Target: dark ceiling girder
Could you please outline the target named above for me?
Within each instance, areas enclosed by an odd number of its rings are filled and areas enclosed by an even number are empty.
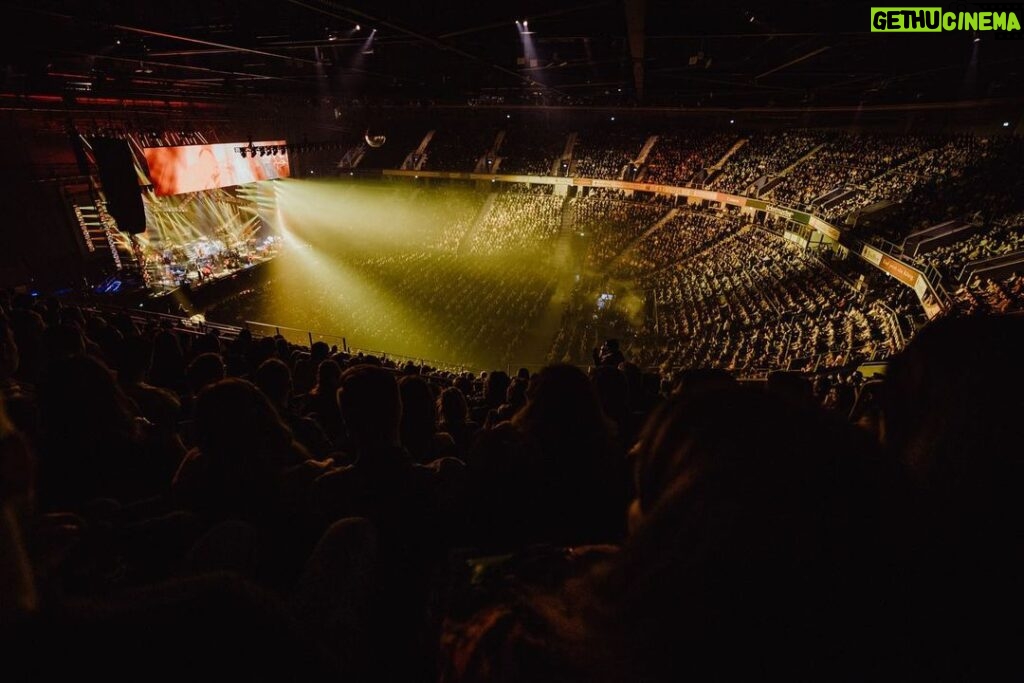
[[[644,96],[644,70],[645,36],[646,0],[625,0],[628,39],[632,61],[632,68],[635,92],[637,101],[642,103]]]
[[[826,45],[782,64],[757,75],[753,78],[756,80],[777,72],[796,64],[812,58],[831,49],[831,45]]]

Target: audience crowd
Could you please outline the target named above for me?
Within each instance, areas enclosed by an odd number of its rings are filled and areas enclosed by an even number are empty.
[[[666,267],[690,257],[724,238],[739,227],[740,222],[717,211],[711,211],[694,206],[682,206],[656,230],[638,242],[622,258],[615,269],[615,274],[627,278],[633,278],[650,271]]]
[[[514,250],[520,252],[527,252],[545,249],[558,234],[562,223],[562,209],[564,198],[554,195],[549,186],[535,186],[527,189],[517,185],[495,195],[494,202],[480,223],[469,246],[471,253],[491,253]]]
[[[571,168],[571,175],[578,177],[618,180],[623,179],[629,167],[638,157],[647,138],[644,134],[634,129],[615,126],[614,122],[604,126],[581,132],[573,149]]]
[[[864,377],[853,363],[819,375],[776,371],[753,383],[698,363],[661,377],[643,372],[610,340],[594,351],[590,371],[556,363],[533,372],[452,373],[245,333],[228,339],[117,311],[89,311],[55,299],[6,295],[0,303],[0,548],[4,672],[10,680],[82,676],[129,681],[143,676],[368,681],[675,681],[683,678],[906,679],[1016,678],[1021,670],[1011,622],[1022,601],[1020,466],[1023,318],[1005,316],[948,317],[925,327],[879,376]],[[816,350],[821,337],[840,336],[843,349],[871,339],[872,318],[780,239],[747,228],[724,240],[722,249],[740,255],[728,273],[705,273],[699,259],[654,282],[664,308],[688,298],[702,312],[730,306],[750,323],[741,331],[717,326],[721,344],[703,336],[688,358],[744,358],[751,347],[782,355],[779,320],[793,309],[817,310],[827,322],[814,333],[794,315],[786,343]],[[658,320],[700,336],[710,326],[676,309]],[[715,278],[729,300],[702,289]]]
[[[746,142],[727,159],[720,172],[712,180],[710,186],[714,189],[743,194],[759,179],[776,175],[806,155],[821,143],[815,135],[808,131],[794,130],[785,131],[755,132],[746,137]]]
[[[666,200],[626,201],[620,194],[613,191],[602,192],[598,189],[584,196],[571,199],[570,204],[576,232],[584,237],[591,236],[585,264],[590,268],[603,268],[633,242],[638,239],[666,215],[671,207]]]
[[[491,149],[498,131],[488,127],[455,128],[450,127],[437,127],[426,149],[426,162],[423,168],[427,170],[458,172],[473,172],[479,159],[485,156]]]
[[[682,186],[699,184],[695,181],[709,168],[718,162],[726,153],[735,141],[734,136],[707,131],[692,131],[686,135],[660,135],[647,160],[640,179],[646,182]]]
[[[546,176],[551,175],[552,164],[564,151],[567,139],[567,132],[541,127],[515,125],[508,128],[506,136],[500,149],[501,162],[498,172],[504,174]]]
[[[648,336],[640,345],[645,361],[661,361],[664,367],[722,367],[729,370],[788,368],[795,362],[813,362],[830,368],[854,361],[872,359],[877,354],[884,357],[895,351],[894,341],[887,333],[892,329],[883,323],[887,315],[876,303],[861,305],[855,292],[829,268],[807,256],[796,245],[769,231],[747,227],[720,241],[702,253],[640,280],[651,291],[657,309],[648,324]]]

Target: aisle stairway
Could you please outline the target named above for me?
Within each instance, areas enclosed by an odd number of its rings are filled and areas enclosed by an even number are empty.
[[[614,266],[634,249],[636,245],[660,229],[679,213],[679,208],[672,208],[663,216],[640,235],[625,246],[606,266],[606,270],[611,271]]]
[[[495,202],[497,196],[497,192],[490,192],[481,207],[472,223],[465,233],[460,239],[456,254],[461,255],[467,254],[475,237],[486,217],[490,212]]]
[[[713,164],[702,171],[697,172],[697,176],[704,187],[708,187],[720,173],[728,159],[739,150],[748,142],[748,138],[740,138],[726,151],[724,155]]]

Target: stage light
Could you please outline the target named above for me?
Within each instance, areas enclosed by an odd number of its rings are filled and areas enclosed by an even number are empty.
[[[527,29],[528,31],[528,21],[524,21],[523,24],[524,29]]]
[[[1009,127],[1010,123],[1008,121],[1004,121],[1002,124],[1003,127]]]
[[[361,29],[361,27],[358,23],[355,27],[355,31],[360,31]]]
[[[617,119],[613,116],[611,116],[610,119],[610,121],[614,122]]]
[[[730,124],[734,124],[735,122],[735,120],[734,119],[730,119]]]

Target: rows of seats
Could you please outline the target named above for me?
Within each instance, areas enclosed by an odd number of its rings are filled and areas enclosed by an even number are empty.
[[[967,315],[973,315],[981,313],[1000,313],[1019,312],[1024,309],[1024,278],[1019,274],[1013,274],[1005,278],[973,277],[958,287],[953,293],[953,298],[960,311]]]
[[[713,189],[742,194],[756,181],[763,176],[771,176],[779,173],[815,148],[820,143],[819,138],[809,131],[782,131],[754,132],[747,136],[745,144],[727,159],[720,172],[710,184]]]
[[[601,179],[633,179],[661,184],[698,185],[708,182],[712,189],[738,193],[753,191],[751,185],[762,177],[770,182],[767,198],[780,204],[806,209],[833,223],[843,223],[850,213],[885,200],[896,203],[896,210],[870,229],[896,242],[912,230],[952,218],[960,218],[980,212],[991,221],[1023,208],[1024,182],[1015,171],[1024,142],[1018,135],[852,133],[818,129],[762,130],[743,132],[704,130],[679,131],[637,128],[610,122],[578,129],[571,170],[567,165],[557,173]],[[533,129],[519,124],[505,127],[507,138],[500,152],[502,173],[547,175],[568,138],[570,129]],[[430,144],[428,167],[437,170],[469,171],[494,140],[498,128],[468,126],[464,131],[440,130]],[[650,135],[658,137],[645,163],[636,168],[628,168]],[[745,141],[724,162],[723,167],[706,181],[702,171],[719,160],[734,143]],[[818,207],[816,202],[830,193],[849,191],[842,200]]]
[[[625,129],[610,124],[581,132],[573,151],[574,176],[614,180],[621,179],[624,168],[637,158],[646,139],[645,135],[633,129]]]
[[[591,268],[602,268],[622,252],[626,247],[639,238],[668,212],[669,208],[666,202],[653,201],[643,202],[623,200],[617,193],[594,191],[586,196],[570,199],[574,231],[591,238],[585,264]]]
[[[557,236],[561,227],[563,198],[552,194],[550,187],[541,186],[530,189],[523,189],[517,186],[508,191],[497,194],[490,209],[481,222],[469,246],[472,253],[489,253],[512,250],[533,251],[544,248],[545,244]]]
[[[424,168],[428,170],[458,172],[470,172],[474,170],[478,160],[486,154],[493,144],[497,130],[486,127],[454,128],[437,128],[426,149],[427,160]]]
[[[646,272],[660,269],[685,259],[727,237],[740,226],[740,221],[733,217],[729,217],[720,212],[704,210],[699,208],[683,206],[658,229],[638,242],[624,256],[615,270],[616,274],[625,277],[635,277]]]
[[[672,134],[660,135],[645,164],[642,178],[644,182],[682,186],[694,184],[694,179],[701,172],[716,163],[728,150],[737,138],[730,134],[711,131],[692,131],[686,134]]]
[[[772,196],[782,204],[793,206],[809,206],[820,196],[839,187],[862,184],[905,161],[923,153],[925,140],[914,136],[870,137],[841,133],[830,137],[818,151],[792,170],[772,192]]]
[[[503,174],[543,176],[550,175],[553,161],[563,153],[568,136],[566,132],[542,126],[530,126],[516,125],[508,128],[500,150],[502,161],[498,172]]]
[[[991,225],[984,229],[947,245],[930,248],[922,247],[922,251],[916,256],[918,260],[933,266],[951,283],[958,279],[964,266],[970,262],[1024,251],[1024,213],[1008,217],[1005,221]]]
[[[830,270],[817,261],[804,256],[798,247],[771,232],[747,228],[700,254],[653,276],[644,284],[651,289],[658,311],[649,331],[658,341],[658,352],[669,366],[723,367],[729,369],[786,367],[791,360],[822,356],[821,363],[839,366],[855,355],[868,359],[877,351],[892,351],[893,341],[879,321],[885,315],[870,305],[860,306],[854,292]]]

